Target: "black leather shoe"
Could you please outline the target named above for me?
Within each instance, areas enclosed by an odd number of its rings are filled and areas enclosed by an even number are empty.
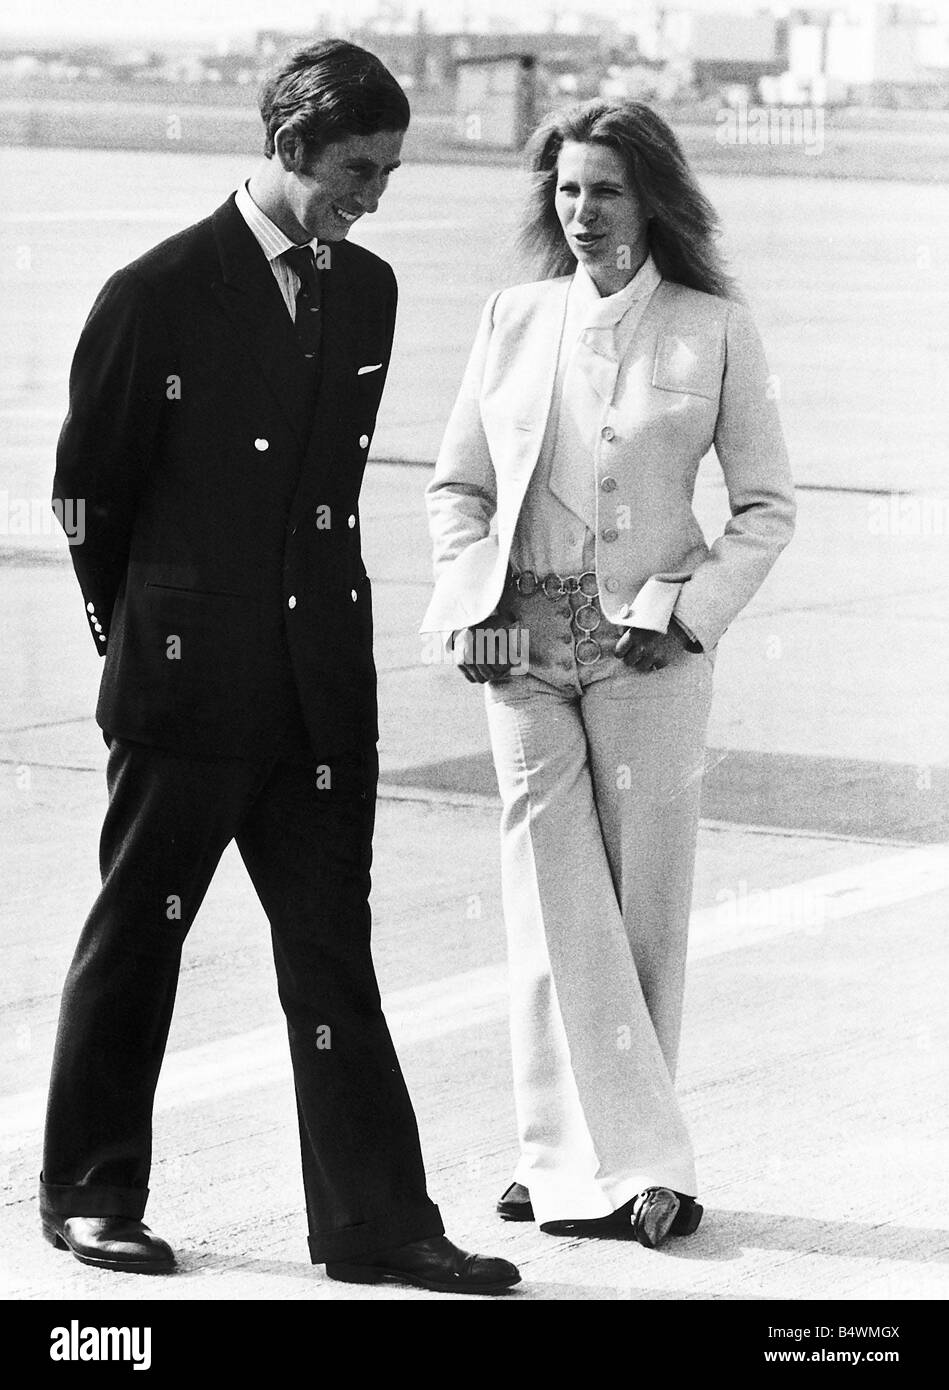
[[[53,1213],[43,1212],[41,1219],[43,1237],[55,1248],[69,1251],[82,1263],[98,1267],[143,1274],[161,1274],[171,1272],[175,1266],[174,1252],[166,1242],[152,1233],[142,1222],[121,1216],[61,1217]]]
[[[433,1291],[454,1293],[489,1294],[502,1292],[520,1282],[521,1277],[517,1267],[505,1260],[470,1254],[458,1248],[443,1235],[420,1240],[360,1261],[332,1262],[325,1264],[328,1278],[344,1282],[358,1283],[403,1282]]]
[[[530,1198],[529,1190],[522,1184],[514,1182],[504,1192],[496,1205],[496,1210],[503,1220],[528,1222],[535,1220]]]

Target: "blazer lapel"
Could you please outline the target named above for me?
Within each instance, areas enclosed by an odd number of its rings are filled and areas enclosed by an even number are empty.
[[[530,331],[522,334],[517,342],[516,355],[503,374],[511,399],[497,400],[504,439],[492,440],[494,456],[505,459],[507,466],[499,477],[498,532],[501,550],[510,544],[525,493],[539,458],[552,402],[570,283],[570,278],[553,283],[541,296],[531,316]],[[542,356],[536,351],[539,343],[544,345]]]
[[[301,441],[305,445],[304,419],[309,423],[308,414],[300,411],[300,400],[313,390],[312,372],[300,349],[292,321],[272,271],[256,239],[237,209],[233,196],[212,215],[212,227],[216,238],[222,273],[221,279],[212,282],[211,288],[221,306],[235,324],[244,347],[254,359]]]

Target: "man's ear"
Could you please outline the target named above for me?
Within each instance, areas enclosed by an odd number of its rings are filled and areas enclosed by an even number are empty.
[[[275,153],[283,169],[288,172],[301,173],[306,163],[306,153],[304,144],[290,123],[285,123],[274,133],[274,147]]]

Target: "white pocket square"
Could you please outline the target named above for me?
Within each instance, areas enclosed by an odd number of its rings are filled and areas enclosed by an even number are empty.
[[[358,368],[357,375],[364,375],[375,371],[381,369],[383,363],[377,363],[379,364],[367,365]]]

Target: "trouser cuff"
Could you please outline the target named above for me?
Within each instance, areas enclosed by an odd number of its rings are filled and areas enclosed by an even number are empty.
[[[148,1188],[128,1188],[98,1185],[50,1184],[41,1179],[39,1186],[40,1213],[44,1212],[64,1217],[83,1216],[87,1217],[104,1216],[119,1216],[134,1220],[142,1220],[149,1193]]]
[[[405,1211],[396,1213],[387,1212],[376,1219],[330,1231],[309,1235],[308,1241],[311,1263],[330,1263],[383,1253],[414,1241],[445,1234],[438,1207],[434,1203],[428,1202]]]

